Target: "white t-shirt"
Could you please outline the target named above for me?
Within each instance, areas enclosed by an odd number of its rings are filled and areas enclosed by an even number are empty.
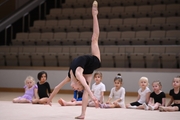
[[[116,88],[114,86],[111,90],[109,97],[112,98],[117,99],[121,99],[121,101],[124,101],[125,97],[125,89],[126,88],[122,87],[118,90],[116,92]]]
[[[95,98],[96,97],[99,101],[101,97],[101,92],[107,91],[106,90],[105,86],[101,81],[100,83],[96,85],[96,84],[95,82],[92,86],[92,90],[94,94]],[[104,101],[104,98],[103,99]]]
[[[126,88],[122,87],[118,90],[116,92],[116,88],[114,86],[111,90],[109,97],[115,99],[116,100],[117,99],[121,99],[121,101],[119,103],[120,107],[126,108],[125,107],[125,89]]]
[[[137,101],[142,104],[146,102],[146,94],[150,92],[151,92],[149,88],[147,86],[146,88],[143,92],[141,87],[138,91],[139,96],[140,94],[140,99]]]

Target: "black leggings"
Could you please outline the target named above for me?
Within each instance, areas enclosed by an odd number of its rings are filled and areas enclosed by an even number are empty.
[[[178,112],[179,110],[180,112],[180,104],[173,104],[171,105],[172,107],[177,106],[179,108]]]
[[[132,106],[138,106],[143,105],[141,103],[137,102],[133,102],[129,104]]]

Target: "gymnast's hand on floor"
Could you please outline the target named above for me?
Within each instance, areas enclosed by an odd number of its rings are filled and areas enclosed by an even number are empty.
[[[97,99],[95,98],[93,98],[94,103],[96,108],[99,108],[99,103]]]

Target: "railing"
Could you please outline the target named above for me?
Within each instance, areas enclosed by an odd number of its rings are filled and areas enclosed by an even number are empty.
[[[0,26],[0,31],[4,30],[7,26],[11,25],[11,23],[15,22],[17,20],[26,14],[27,14],[28,11],[30,11],[36,7],[43,2],[47,1],[45,0],[33,0],[33,1],[23,8],[18,11],[14,14],[13,15],[6,19],[1,21]]]
[[[21,18],[23,18],[22,27],[22,31],[24,28],[24,23],[25,25],[24,18],[27,17],[28,17],[28,26],[30,22],[30,18],[29,20],[30,17],[29,12],[38,6],[41,7],[41,5],[47,0],[32,0],[34,1],[30,1],[30,3],[29,3],[24,7],[18,10],[10,16],[6,18],[1,20],[0,23],[0,32],[4,30],[5,35],[3,36],[5,36],[3,40],[4,40],[5,45],[7,45],[7,40],[9,36],[12,40],[13,34],[13,26],[12,24],[16,21]],[[9,0],[7,0],[2,3],[1,4],[1,5],[8,1]],[[39,12],[41,12],[40,10]]]
[[[4,5],[5,3],[9,1],[10,0],[4,0],[1,4],[0,2],[0,6]]]

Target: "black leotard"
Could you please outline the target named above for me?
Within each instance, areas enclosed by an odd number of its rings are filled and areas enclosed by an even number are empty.
[[[180,100],[180,91],[176,94],[174,91],[174,89],[171,89],[169,93],[169,95],[173,97],[174,100]]]
[[[48,92],[50,95],[51,91],[50,86],[48,82],[43,83],[45,84],[39,84],[41,83],[37,82],[38,90],[38,94],[40,98],[40,99],[45,97],[49,97],[50,96],[46,93]]]
[[[84,56],[80,56],[74,59],[71,64],[69,69],[68,76],[70,78],[71,78],[70,74],[70,70],[72,70],[75,77],[76,77],[75,74],[76,68],[78,67],[82,67],[84,69],[83,74],[92,74],[94,70],[95,70],[101,67],[101,63],[100,61],[96,56],[92,55],[82,55]]]

